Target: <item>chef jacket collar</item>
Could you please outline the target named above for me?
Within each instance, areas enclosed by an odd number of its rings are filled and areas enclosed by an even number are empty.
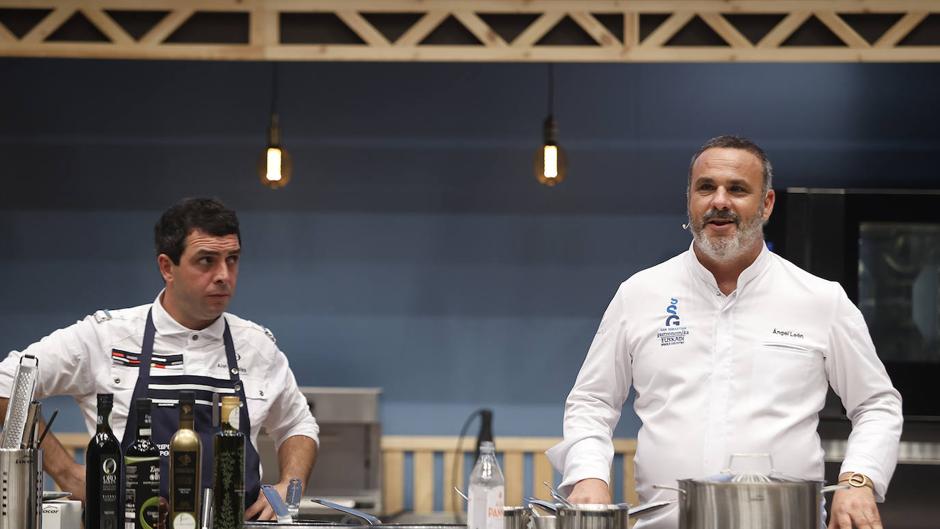
[[[165,290],[164,288],[157,296],[152,306],[152,315],[155,329],[160,336],[188,336],[197,333],[207,338],[221,341],[225,326],[225,322],[224,317],[217,318],[214,322],[204,329],[198,330],[189,329],[176,321],[165,309],[162,304],[162,298]]]
[[[740,274],[737,281],[736,291],[740,290],[766,270],[771,262],[770,253],[765,243],[762,243],[762,247],[761,251],[755,260],[744,270]],[[706,283],[708,287],[715,291],[720,292],[720,290],[714,276],[699,260],[694,251],[694,238],[687,253],[687,259],[688,265],[694,275],[702,281]]]

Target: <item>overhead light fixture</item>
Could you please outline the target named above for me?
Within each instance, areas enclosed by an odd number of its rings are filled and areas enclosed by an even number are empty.
[[[277,111],[278,73],[278,66],[276,62],[272,66],[271,100],[270,121],[267,137],[267,145],[258,162],[258,172],[262,184],[271,189],[278,189],[288,185],[292,175],[292,165],[290,156],[286,149],[281,145],[281,138],[279,122],[279,117]]]
[[[535,153],[534,162],[534,172],[539,183],[551,187],[560,183],[565,179],[567,170],[566,163],[566,154],[557,141],[558,126],[554,116],[554,75],[553,64],[548,64],[548,114],[543,125],[543,146]]]

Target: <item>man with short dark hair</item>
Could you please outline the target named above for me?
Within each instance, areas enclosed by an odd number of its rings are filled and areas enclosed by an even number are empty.
[[[122,310],[100,310],[73,325],[56,331],[21,352],[13,351],[0,365],[0,395],[9,396],[16,367],[24,353],[41,359],[35,398],[69,394],[77,399],[90,433],[95,431],[96,393],[114,393],[112,428],[125,449],[133,440],[137,419],[133,400],[148,397],[153,402],[152,435],[161,452],[161,496],[168,498],[168,442],[178,428],[179,391],[196,393],[195,424],[203,446],[202,487],[212,487],[212,395],[238,395],[242,404],[238,424],[246,439],[246,518],[274,519],[273,511],[260,492],[260,461],[256,450],[258,434],[262,425],[275,440],[280,468],[280,481],[276,486],[283,497],[291,477],[306,483],[316,457],[319,430],[285,358],[268,329],[225,312],[236,288],[241,244],[237,214],[215,199],[185,199],[166,211],[155,226],[157,265],[166,286],[152,303]],[[84,500],[84,467],[76,463],[52,434],[44,442],[44,466],[61,488]],[[9,398],[0,398],[0,418],[4,417]]]
[[[875,500],[882,501],[895,467],[902,424],[901,401],[875,351],[863,318],[839,284],[811,275],[768,251],[761,230],[773,211],[772,167],[762,149],[749,140],[725,135],[707,142],[691,159],[686,209],[694,242],[687,252],[636,274],[622,284],[607,309],[566,404],[563,442],[547,451],[554,466],[565,474],[561,485],[574,503],[610,503],[609,478],[613,452],[611,437],[631,386],[635,392],[634,409],[642,422],[634,461],[638,494],[643,502],[676,497],[673,491],[654,489],[654,485],[674,486],[677,479],[710,477],[727,468],[731,454],[770,453],[776,472],[802,479],[823,480],[823,453],[816,429],[829,385],[839,395],[853,426],[839,480],[850,486],[833,494],[829,528],[882,529]],[[637,529],[671,529],[678,526],[677,506],[638,522]]]

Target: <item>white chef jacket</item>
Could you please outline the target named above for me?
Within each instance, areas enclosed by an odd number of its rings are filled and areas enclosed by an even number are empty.
[[[56,395],[72,395],[79,404],[89,433],[95,433],[97,393],[114,393],[114,403],[110,422],[116,438],[122,439],[137,377],[138,368],[127,361],[140,354],[147,314],[151,308],[156,332],[151,367],[152,376],[199,375],[222,379],[230,379],[223,340],[224,322],[222,317],[204,329],[196,331],[182,326],[167,313],[160,301],[162,292],[153,303],[120,310],[99,311],[68,327],[56,331],[20,352],[14,350],[0,364],[0,396],[10,396],[17,365],[23,354],[33,354],[40,362],[35,394],[38,399]],[[229,323],[245,393],[251,428],[251,443],[257,448],[257,436],[263,426],[278,446],[293,435],[307,436],[318,442],[318,426],[298,388],[285,356],[278,348],[270,331],[254,323],[227,313],[223,316]]]
[[[841,472],[862,472],[873,480],[877,500],[882,501],[896,464],[902,422],[901,401],[875,351],[863,317],[839,285],[807,273],[764,247],[757,259],[739,277],[736,290],[727,296],[721,293],[713,275],[698,261],[692,249],[659,265],[637,273],[622,284],[607,309],[566,404],[563,441],[546,452],[552,463],[564,476],[561,486],[567,491],[578,481],[592,477],[608,481],[613,452],[611,437],[631,385],[635,392],[634,409],[641,420],[635,462],[637,489],[641,502],[675,498],[676,493],[652,488],[653,484],[675,486],[677,479],[710,477],[727,468],[730,453],[770,453],[777,472],[802,479],[823,480],[824,455],[817,432],[818,413],[824,406],[828,382],[839,395],[853,426]],[[676,528],[678,508],[674,507],[640,522],[637,528]]]

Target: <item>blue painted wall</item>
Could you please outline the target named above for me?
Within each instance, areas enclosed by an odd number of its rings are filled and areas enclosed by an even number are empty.
[[[295,179],[286,190],[271,192],[259,186],[254,167],[263,146],[269,101],[270,65],[257,63],[149,62],[1,59],[0,74],[0,348],[17,349],[93,311],[150,302],[160,287],[152,250],[151,227],[162,209],[183,196],[217,195],[239,211],[243,226],[244,261],[232,311],[272,328],[302,385],[383,386],[382,416],[386,434],[456,434],[465,417],[480,405],[494,408],[497,435],[560,435],[563,403],[606,305],[621,280],[687,248],[690,236],[682,230],[686,168],[690,154],[708,137],[729,132],[750,135],[766,148],[777,169],[776,186],[940,187],[940,111],[936,102],[940,65],[776,64],[558,65],[557,114],[570,165],[570,179],[554,190],[538,186],[530,171],[545,111],[544,64],[282,64],[280,100],[284,143],[294,157]],[[628,408],[617,432],[633,437],[639,422]],[[78,416],[69,412],[58,421],[58,431],[82,430]]]

